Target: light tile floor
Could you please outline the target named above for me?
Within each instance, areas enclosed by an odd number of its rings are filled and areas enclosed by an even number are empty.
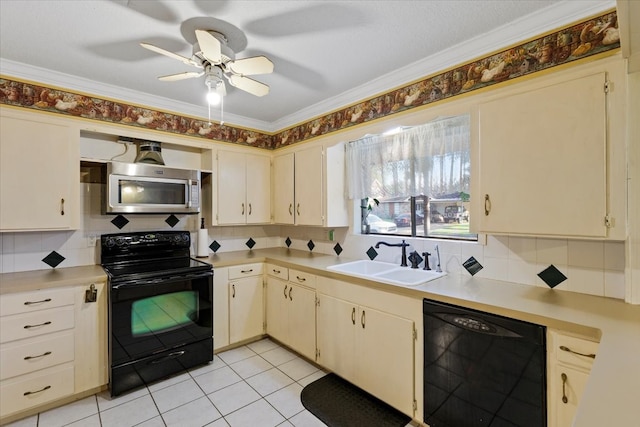
[[[152,384],[147,387],[111,399],[108,391],[53,409],[8,425],[12,427],[43,427],[66,426],[89,427],[165,426],[196,427],[206,426],[217,427],[269,427],[280,426],[313,427],[326,425],[304,409],[300,399],[300,393],[304,386],[325,375],[325,372],[269,339],[264,339],[241,347],[217,354],[212,363]]]

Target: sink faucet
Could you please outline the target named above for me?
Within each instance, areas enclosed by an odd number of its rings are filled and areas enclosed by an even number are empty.
[[[442,273],[441,265],[439,249],[438,245],[435,245],[435,250],[437,257],[436,272],[440,273],[441,271]]]
[[[402,240],[402,243],[392,244],[382,241],[376,243],[374,248],[379,249],[381,244],[390,247],[401,247],[402,253],[401,266],[405,267],[408,266],[407,261],[406,248],[410,245],[404,241],[406,240]]]

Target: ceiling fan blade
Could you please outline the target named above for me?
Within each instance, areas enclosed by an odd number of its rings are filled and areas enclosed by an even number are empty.
[[[205,72],[185,72],[181,73],[163,76],[158,77],[159,80],[164,81],[176,81],[185,79],[194,78],[202,76]]]
[[[151,44],[142,42],[140,45],[145,48],[152,51],[180,61],[187,65],[195,66],[197,67],[201,67],[201,65],[195,61],[191,59],[175,53],[166,50]]]
[[[233,61],[229,61],[226,65],[234,74],[245,75],[268,74],[273,72],[274,66],[272,62],[265,56],[258,56],[254,57],[246,58]]]
[[[222,58],[220,41],[208,32],[204,30],[195,30],[196,37],[201,50],[203,57],[213,64],[219,64],[222,62]]]
[[[238,75],[229,75],[228,79],[231,85],[237,88],[245,91],[259,97],[269,94],[269,86],[263,83],[257,81],[250,78]]]

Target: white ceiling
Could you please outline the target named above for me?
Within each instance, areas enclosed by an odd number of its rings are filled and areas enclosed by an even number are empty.
[[[419,78],[614,7],[615,0],[534,0],[313,1],[293,0],[286,1],[124,0],[0,0],[0,73],[185,114],[206,117],[204,78],[170,82],[157,81],[157,76],[195,70],[175,60],[146,50],[138,44],[145,41],[190,58],[195,28],[217,30],[226,33],[232,46],[237,46],[236,59],[264,54],[275,63],[274,74],[254,76],[271,87],[270,95],[258,98],[227,85],[228,93],[224,103],[225,121],[266,131],[275,131]]]

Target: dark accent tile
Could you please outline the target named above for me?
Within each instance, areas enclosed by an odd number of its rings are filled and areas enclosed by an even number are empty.
[[[292,242],[290,238],[288,236],[287,239],[285,241],[286,246],[289,247],[291,246]]]
[[[471,257],[468,259],[462,264],[465,269],[473,276],[474,275],[482,269],[483,269],[483,266],[473,257]]]
[[[370,247],[366,252],[366,253],[370,259],[370,260],[374,260],[378,255],[377,251],[372,247]]]
[[[334,249],[335,254],[339,256],[343,250],[343,249],[339,243],[336,243],[336,244],[333,249]]]
[[[218,242],[214,240],[209,246],[210,249],[215,253],[219,250],[221,246]]]
[[[65,260],[65,257],[64,257],[55,251],[51,251],[46,257],[41,260],[48,265],[53,268],[56,268],[61,262]]]
[[[311,252],[312,251],[315,247],[315,245],[313,241],[311,240],[309,240],[308,244],[307,242],[307,246]]]
[[[252,238],[248,238],[250,239],[246,242],[246,246],[250,248],[248,249],[252,249],[256,244],[256,243]]]
[[[542,280],[551,288],[553,288],[561,283],[568,278],[553,265],[551,265],[539,273],[538,272],[538,276]]]
[[[180,220],[174,215],[172,213],[165,221],[169,226],[173,228],[177,224],[178,224]]]
[[[121,215],[118,215],[110,222],[114,225],[119,229],[121,229],[129,223],[129,220],[125,217]]]
[[[418,265],[424,260],[417,252],[413,252],[409,255],[408,259],[411,263],[412,264],[414,263],[414,259],[417,266]]]

